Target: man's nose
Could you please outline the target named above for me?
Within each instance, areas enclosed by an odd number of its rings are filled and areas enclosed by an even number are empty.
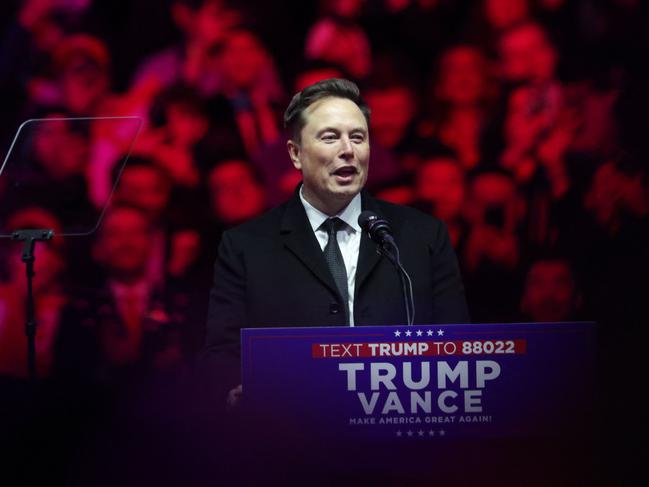
[[[353,146],[351,141],[349,137],[345,136],[341,137],[340,155],[345,158],[347,158],[353,156]]]

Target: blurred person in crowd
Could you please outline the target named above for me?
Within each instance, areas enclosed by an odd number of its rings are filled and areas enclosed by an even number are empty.
[[[172,186],[172,182],[167,172],[150,159],[142,157],[131,157],[123,169],[117,168],[114,178],[120,177],[115,190],[114,197],[115,201],[139,207],[146,213],[151,223],[156,224],[164,221],[170,202],[170,197]]]
[[[465,264],[469,270],[475,270],[483,259],[490,260],[509,269],[515,268],[519,261],[519,244],[516,235],[520,224],[525,214],[524,203],[521,199],[515,182],[510,174],[504,171],[495,169],[481,171],[471,176],[465,214],[471,226],[471,233],[465,256]]]
[[[561,86],[556,77],[556,70],[559,54],[549,37],[546,31],[539,23],[528,22],[513,27],[501,34],[498,45],[499,71],[501,78],[509,87],[526,89],[518,96],[526,98],[530,117],[541,114],[550,118],[556,115],[561,99]]]
[[[244,160],[233,159],[220,161],[213,167],[207,177],[207,181],[209,196],[209,217],[201,233],[204,244],[205,252],[201,259],[210,269],[216,257],[216,252],[223,231],[242,223],[260,214],[268,207],[266,189],[262,184],[258,173],[252,165]]]
[[[135,207],[126,205],[114,205],[106,214],[93,247],[93,256],[106,274],[98,289],[89,290],[88,295],[79,298],[67,308],[57,346],[57,371],[65,376],[71,375],[99,381],[127,380],[134,371],[166,368],[180,363],[183,356],[182,337],[182,300],[166,295],[164,287],[150,277],[148,270],[149,255],[153,242],[152,228],[147,214]]]
[[[156,282],[163,282],[165,265],[167,254],[167,242],[170,224],[169,217],[170,201],[172,189],[171,179],[166,171],[149,159],[139,157],[130,159],[119,175],[119,180],[113,198],[116,203],[130,205],[138,208],[143,211],[149,221],[151,235],[149,244],[148,259],[148,270],[150,278]]]
[[[369,38],[357,21],[363,6],[364,0],[320,0],[322,15],[311,28],[308,33],[305,43],[304,55],[307,60],[320,60],[339,65],[348,73],[356,79],[363,79],[370,73],[372,59]]]
[[[110,109],[106,104],[110,95],[110,56],[105,43],[98,38],[83,34],[77,34],[65,38],[54,52],[54,62],[56,71],[59,75],[58,82],[61,93],[63,106],[71,113],[77,115],[97,115]]]
[[[61,107],[73,116],[96,116],[106,112],[111,112],[117,98],[111,93],[110,54],[104,41],[94,36],[82,32],[63,37],[52,51],[51,60],[52,76],[34,77],[30,82],[29,96],[31,104],[36,107]]]
[[[475,168],[482,159],[481,146],[481,139],[486,120],[490,117],[495,100],[496,90],[490,67],[485,56],[477,47],[466,44],[459,44],[448,48],[442,54],[433,78],[434,84],[430,106],[429,120],[421,124],[418,130],[420,137],[434,137],[446,146],[452,148],[458,155],[460,164],[467,170]]]
[[[372,153],[373,168],[368,178],[368,187],[373,188],[381,186],[397,178],[403,170],[411,169],[407,163],[413,159],[408,142],[412,122],[416,114],[416,103],[414,91],[407,83],[392,76],[387,76],[382,81],[380,75],[369,84],[366,91],[366,100],[372,112],[371,124],[370,128],[373,142]]]
[[[418,167],[414,183],[414,201],[413,205],[429,213],[443,221],[446,225],[453,245],[460,253],[463,246],[462,240],[465,236],[466,228],[462,212],[465,198],[465,187],[464,172],[457,159],[451,154],[446,155],[440,154],[439,156],[427,159]]]
[[[518,183],[524,189],[530,204],[530,221],[535,228],[531,229],[533,240],[541,243],[547,240],[548,226],[547,220],[552,202],[562,198],[570,188],[570,180],[566,165],[566,153],[580,127],[579,114],[566,103],[563,86],[556,77],[557,52],[544,29],[537,23],[524,23],[503,33],[500,42],[501,75],[511,90],[506,96],[506,111],[502,130],[503,148],[497,158],[501,166],[513,172]]]
[[[201,186],[191,190],[184,190],[173,185],[172,179],[167,171],[153,160],[140,157],[132,157],[122,171],[114,195],[114,201],[137,207],[145,213],[151,226],[152,233],[148,268],[149,275],[153,281],[162,283],[170,275],[177,279],[186,277],[195,265],[203,248],[202,241],[197,229],[203,226],[206,220],[208,200],[206,190]]]
[[[226,227],[234,226],[260,214],[266,207],[265,193],[262,185],[252,166],[244,160],[226,160],[218,163],[210,172],[208,178],[208,184],[210,195],[210,208],[213,216]]]
[[[503,164],[512,163],[519,184],[525,195],[528,207],[528,218],[526,231],[529,242],[538,246],[555,245],[564,226],[571,226],[570,218],[581,205],[581,197],[592,175],[596,162],[615,153],[617,128],[612,112],[617,93],[614,89],[600,91],[586,83],[573,83],[562,88],[562,100],[554,120],[549,120],[542,113],[530,118],[526,98],[514,92],[510,98],[510,108],[505,120],[504,136],[508,146],[501,160]],[[525,145],[524,153],[517,150]]]
[[[473,316],[480,321],[511,319],[518,305],[518,291],[520,283],[519,266],[523,256],[524,246],[520,236],[520,228],[525,216],[525,204],[520,195],[513,176],[504,170],[494,169],[485,169],[472,175],[468,187],[468,191],[464,215],[469,227],[463,254],[464,277],[467,283],[467,292]]]
[[[578,237],[582,237],[574,251],[583,267],[593,310],[602,322],[640,331],[644,329],[649,318],[646,303],[646,284],[649,273],[649,188],[649,178],[646,162],[631,154],[622,152],[601,165],[595,173],[590,186],[583,198],[585,211],[595,225],[593,229],[579,225],[572,229],[579,234],[567,236],[574,242]]]
[[[501,166],[513,172],[519,184],[523,185],[530,184],[538,171],[543,170],[554,194],[559,196],[567,191],[567,176],[564,165],[564,155],[578,127],[578,120],[573,112],[562,110],[558,100],[545,105],[544,98],[535,99],[529,88],[525,87],[514,90],[509,98],[503,129],[503,135],[505,146],[500,158]]]
[[[226,33],[218,58],[222,78],[218,93],[227,99],[233,109],[235,122],[248,157],[255,155],[262,146],[274,143],[280,138],[279,117],[276,112],[276,106],[283,101],[283,91],[272,58],[259,37],[250,30],[236,29]]]
[[[617,122],[614,116],[614,108],[621,91],[616,82],[597,83],[589,80],[585,80],[564,85],[562,107],[559,116],[558,123],[562,125],[562,130],[571,130],[572,137],[568,148],[570,152],[591,156],[595,155],[606,156],[614,153],[616,147],[618,131]],[[568,116],[574,119],[572,126],[563,124]]]
[[[625,225],[639,223],[646,219],[649,214],[649,184],[646,167],[628,154],[622,154],[600,166],[595,173],[590,187],[584,198],[584,207],[589,211],[600,228],[608,235],[612,237],[620,233]]]
[[[3,100],[3,119],[0,123],[0,128],[11,128],[18,120],[13,117],[20,117],[34,108],[25,104],[32,100],[37,100],[43,104],[50,106],[58,102],[61,95],[48,79],[54,52],[69,32],[78,31],[87,19],[87,12],[92,5],[92,0],[78,0],[69,2],[52,0],[24,0],[19,2],[8,2],[19,4],[16,8],[15,18],[10,22],[0,39],[0,89],[5,96]]]
[[[469,15],[468,22],[465,27],[463,38],[475,43],[479,43],[490,54],[497,50],[497,43],[502,33],[516,26],[531,20],[531,0],[482,0],[473,4],[473,12]]]
[[[35,260],[34,265],[33,292],[35,312],[36,329],[36,370],[40,378],[48,377],[51,371],[54,354],[54,345],[62,322],[61,313],[69,298],[64,281],[66,265],[62,238],[55,238],[49,241],[37,243],[34,250]],[[25,265],[22,261],[23,242],[2,241],[0,251],[6,278],[0,285],[0,375],[18,378],[27,378],[27,339],[25,335],[26,316],[25,312],[27,287],[25,273]],[[54,230],[55,234],[61,232],[61,224],[52,213],[43,208],[32,206],[21,209],[10,215],[6,224],[8,229],[44,228]]]
[[[177,84],[183,84],[193,87],[202,95],[207,97],[215,94],[222,83],[218,57],[218,52],[227,33],[242,22],[242,13],[226,0],[173,0],[171,4],[171,15],[174,22],[181,31],[183,38],[181,43],[154,54],[142,62],[135,75],[132,88],[139,89],[146,87],[146,91],[154,95],[163,88]]]
[[[518,183],[524,191],[528,204],[528,239],[539,246],[555,244],[557,239],[555,222],[557,211],[568,204],[574,205],[576,194],[581,189],[574,187],[590,177],[592,160],[610,154],[614,147],[615,129],[611,115],[617,93],[615,89],[599,90],[587,82],[564,85],[557,80],[556,69],[559,54],[545,31],[539,24],[527,23],[505,32],[500,40],[502,74],[514,87],[508,97],[503,129],[504,148],[499,157],[500,165],[514,172]]]
[[[566,258],[548,256],[536,260],[529,266],[525,280],[520,306],[524,319],[536,322],[550,322],[573,321],[577,320],[581,317],[582,297],[577,282],[574,270],[570,262]]]
[[[504,81],[514,84],[521,83],[527,83],[538,85],[552,82],[556,74],[556,68],[558,60],[558,53],[547,32],[540,24],[531,21],[520,24],[516,24],[502,33],[498,41],[498,54],[500,65],[500,75]]]
[[[170,177],[174,185],[190,189],[198,186],[202,174],[206,173],[212,157],[207,147],[210,128],[210,120],[204,100],[191,88],[179,85],[165,90],[154,100],[150,115],[150,125],[140,134],[133,150],[134,155],[150,158],[162,167]]]

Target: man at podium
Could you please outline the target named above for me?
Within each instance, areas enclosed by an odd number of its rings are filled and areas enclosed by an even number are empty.
[[[363,189],[367,180],[370,158],[369,110],[354,83],[343,79],[327,79],[307,87],[293,97],[284,115],[284,122],[291,135],[287,143],[288,154],[294,166],[302,175],[302,182],[287,202],[258,217],[224,233],[219,247],[210,298],[204,361],[223,392],[239,385],[239,357],[240,331],[242,327],[340,326],[407,324],[401,280],[392,263],[377,252],[377,246],[360,227],[358,220],[360,212],[370,210],[390,223],[401,257],[401,263],[411,278],[415,313],[414,322],[418,324],[445,323],[467,323],[469,319],[458,263],[445,226],[441,221],[414,209],[374,199]]]

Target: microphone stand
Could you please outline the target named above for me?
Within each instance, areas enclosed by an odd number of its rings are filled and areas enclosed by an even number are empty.
[[[54,232],[48,229],[27,229],[14,231],[11,236],[12,240],[24,241],[22,256],[22,260],[26,265],[27,288],[26,317],[25,332],[27,339],[28,377],[33,384],[37,379],[36,366],[36,353],[35,344],[37,325],[35,317],[35,307],[33,293],[33,282],[35,254],[34,256],[35,243],[39,241],[46,241],[52,239]]]
[[[407,272],[401,263],[400,259],[399,250],[391,235],[386,237],[382,244],[377,246],[379,253],[389,259],[396,268],[400,278],[404,300],[407,322],[410,327],[414,322],[415,311],[413,291],[412,288],[412,282]]]

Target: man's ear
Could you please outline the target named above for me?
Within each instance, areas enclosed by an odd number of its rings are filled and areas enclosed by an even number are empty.
[[[293,140],[289,139],[287,142],[287,146],[288,152],[293,164],[296,169],[301,170],[302,166],[300,159],[300,146]]]

